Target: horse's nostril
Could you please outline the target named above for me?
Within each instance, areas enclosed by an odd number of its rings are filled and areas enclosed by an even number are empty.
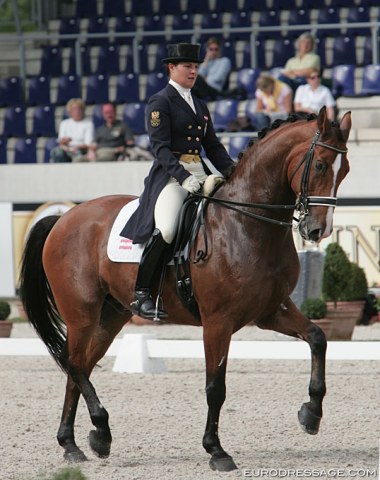
[[[309,239],[316,242],[320,240],[323,232],[322,231],[321,229],[315,229],[309,232]]]

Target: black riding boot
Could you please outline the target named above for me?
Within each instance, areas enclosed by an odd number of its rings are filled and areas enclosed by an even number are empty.
[[[151,295],[151,287],[158,268],[165,261],[166,257],[165,253],[169,245],[163,240],[161,233],[158,229],[155,229],[151,237],[148,241],[143,252],[138,271],[135,290],[135,299],[131,304],[133,314],[137,315],[144,318],[151,319],[157,318],[161,319],[165,318],[169,315],[163,310],[157,309]]]

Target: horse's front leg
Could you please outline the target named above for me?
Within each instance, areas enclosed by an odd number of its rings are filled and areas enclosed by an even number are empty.
[[[230,471],[237,468],[231,456],[226,453],[222,447],[220,441],[218,434],[218,429],[220,412],[225,399],[226,393],[225,378],[229,346],[231,338],[231,333],[219,331],[214,327],[208,327],[204,326],[204,343],[206,363],[206,392],[208,407],[208,414],[205,432],[203,439],[203,446],[207,452],[211,455],[210,466],[213,470],[226,471]]]
[[[258,325],[263,328],[269,328],[284,334],[302,339],[309,344],[311,352],[311,377],[309,385],[309,391],[310,401],[302,405],[298,415],[299,421],[304,431],[310,434],[317,434],[323,413],[322,406],[323,400],[326,393],[325,372],[325,362],[327,343],[324,332],[319,327],[304,316],[298,309],[289,298],[280,308],[271,322]]]

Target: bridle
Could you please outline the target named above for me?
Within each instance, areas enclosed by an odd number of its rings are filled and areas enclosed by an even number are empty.
[[[320,133],[318,130],[314,136],[310,146],[306,154],[294,170],[290,177],[289,183],[291,183],[295,175],[302,165],[305,164],[300,183],[300,192],[295,204],[287,205],[276,205],[256,203],[244,203],[210,197],[197,193],[193,193],[192,195],[223,206],[227,208],[238,212],[251,218],[257,219],[274,224],[289,228],[293,226],[293,222],[285,222],[244,210],[238,207],[249,208],[253,208],[287,210],[296,210],[299,214],[299,218],[294,219],[300,223],[309,213],[309,206],[331,206],[335,207],[337,203],[337,198],[328,196],[312,196],[308,195],[308,186],[310,173],[314,155],[314,150],[317,145],[334,151],[338,153],[347,153],[348,149],[342,149],[326,143],[319,141]]]

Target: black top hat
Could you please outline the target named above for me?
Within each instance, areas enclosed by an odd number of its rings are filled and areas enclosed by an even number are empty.
[[[167,46],[168,50],[168,58],[163,59],[162,62],[167,64],[170,63],[188,62],[197,63],[201,63],[204,61],[199,58],[200,44],[179,43],[177,44],[170,44]]]

